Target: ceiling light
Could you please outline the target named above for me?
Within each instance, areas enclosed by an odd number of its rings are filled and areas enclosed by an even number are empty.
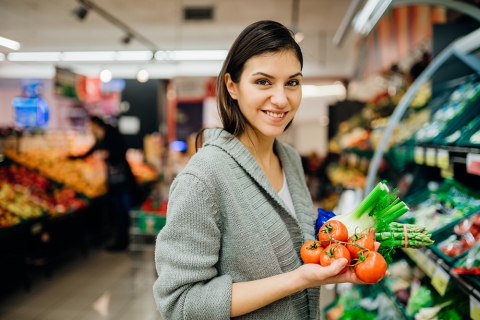
[[[346,87],[342,84],[333,84],[331,85],[324,85],[320,86],[314,85],[302,85],[302,98],[311,97],[322,97],[331,96],[346,97]]]
[[[5,59],[5,55],[2,53],[0,53],[0,61],[4,61]]]
[[[194,61],[219,60],[224,60],[228,54],[228,50],[181,50],[177,51],[157,51],[155,54],[155,59],[160,60]]]
[[[106,69],[105,69],[101,71],[100,75],[100,79],[103,83],[107,83],[111,81],[112,79],[112,74],[110,70]]]
[[[86,17],[88,13],[88,9],[81,5],[79,5],[73,12],[74,15],[80,20],[84,20]]]
[[[64,52],[62,58],[63,61],[114,61],[115,59],[115,52],[113,51],[108,51],[92,52],[94,51],[89,52],[85,51],[86,52]]]
[[[299,43],[305,38],[305,34],[302,32],[297,32],[294,36],[295,41],[298,43]]]
[[[148,81],[149,77],[148,71],[144,69],[143,69],[139,71],[137,75],[137,80],[141,83],[146,83],[144,82]]]
[[[353,21],[355,31],[362,34],[367,35],[373,28],[381,17],[391,4],[392,0],[368,0],[364,7],[357,15]]]
[[[18,50],[20,47],[20,43],[16,41],[7,38],[1,37],[0,38],[0,46],[3,46],[13,50]]]
[[[153,52],[149,51],[117,51],[116,54],[115,59],[119,61],[147,61],[152,59],[153,57]]]
[[[61,59],[61,53],[59,52],[14,52],[8,54],[8,60],[13,61],[60,61]]]

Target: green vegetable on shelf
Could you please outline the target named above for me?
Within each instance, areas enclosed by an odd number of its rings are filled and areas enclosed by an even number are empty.
[[[368,312],[363,309],[359,308],[355,308],[357,309],[349,310],[345,310],[344,313],[338,320],[373,320],[376,318],[376,314],[371,312]]]
[[[430,306],[433,304],[434,300],[432,292],[425,286],[420,286],[414,283],[412,285],[411,294],[406,307],[406,312],[408,316],[412,316],[418,312],[421,308]]]

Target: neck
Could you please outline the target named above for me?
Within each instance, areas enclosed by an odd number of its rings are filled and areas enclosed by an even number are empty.
[[[249,151],[262,168],[271,164],[276,158],[273,148],[275,138],[262,136],[262,135],[249,128],[241,135],[238,138],[245,146]]]

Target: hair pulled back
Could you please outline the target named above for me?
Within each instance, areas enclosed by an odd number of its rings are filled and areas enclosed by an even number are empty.
[[[295,42],[293,32],[278,22],[267,20],[262,20],[254,23],[245,28],[236,39],[229,51],[217,80],[216,94],[217,98],[217,106],[224,129],[233,135],[237,137],[243,133],[246,129],[248,122],[241,112],[236,100],[232,99],[226,87],[225,80],[225,75],[229,73],[233,82],[238,83],[240,79],[245,63],[251,58],[266,53],[274,53],[284,51],[292,51],[298,59],[303,69],[303,56],[299,45]]]

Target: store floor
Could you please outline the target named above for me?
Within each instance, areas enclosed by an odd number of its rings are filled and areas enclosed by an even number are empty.
[[[131,261],[129,253],[118,253],[114,254],[103,251],[92,251],[87,258],[77,257],[53,269],[51,280],[41,276],[33,280],[31,292],[28,293],[21,289],[4,299],[0,301],[0,319],[25,320],[94,320],[98,319],[139,320],[158,320],[162,319],[155,306],[152,291],[152,286],[155,279],[153,267],[153,257],[149,268],[139,269],[133,282],[131,276]]]
[[[138,266],[147,268],[137,269],[132,281],[132,269],[131,256],[127,253],[112,254],[102,251],[94,251],[89,254],[88,258],[76,257],[54,269],[50,280],[43,276],[34,279],[30,293],[20,289],[0,301],[0,319],[17,320],[98,320],[110,319],[121,320],[159,320],[163,319],[156,309],[152,292],[152,286],[155,279],[155,273],[153,267],[153,260],[149,262],[148,259],[154,259],[150,253],[146,257],[134,259],[141,262]],[[325,306],[333,301],[333,291],[322,286],[322,294],[321,305]]]

